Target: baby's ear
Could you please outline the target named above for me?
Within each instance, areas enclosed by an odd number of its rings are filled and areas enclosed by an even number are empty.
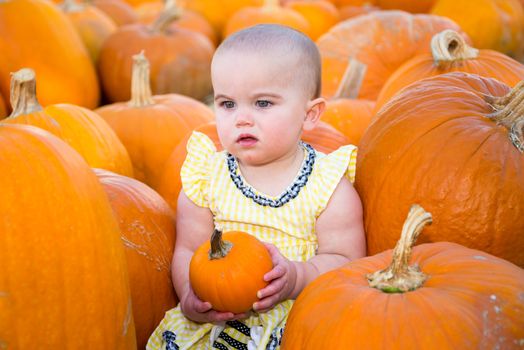
[[[308,104],[304,122],[303,129],[305,131],[309,131],[313,129],[319,121],[321,116],[325,109],[326,105],[326,101],[323,97],[319,97],[308,102]]]

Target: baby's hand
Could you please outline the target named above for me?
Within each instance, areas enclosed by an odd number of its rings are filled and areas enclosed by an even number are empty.
[[[257,295],[260,300],[253,304],[253,309],[258,312],[264,312],[271,309],[281,301],[288,299],[293,291],[294,290],[297,276],[296,267],[291,261],[284,257],[274,245],[266,243],[265,244],[272,258],[273,264],[273,269],[264,275],[264,280],[270,283],[266,287],[258,291]]]
[[[212,309],[211,303],[202,301],[195,295],[193,290],[191,288],[185,297],[180,302],[181,310],[186,317],[191,320],[198,323],[223,323],[227,321],[247,318],[249,315],[248,313],[236,314],[229,312],[221,312]]]

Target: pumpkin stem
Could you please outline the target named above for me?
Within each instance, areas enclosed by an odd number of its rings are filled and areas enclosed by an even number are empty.
[[[356,99],[359,95],[362,83],[368,66],[364,64],[351,56],[348,65],[345,71],[341,82],[338,87],[337,91],[333,98],[336,99],[341,98]]]
[[[63,12],[68,13],[75,12],[79,12],[83,11],[85,6],[83,4],[79,3],[78,3],[74,0],[64,0],[59,6],[59,7]]]
[[[504,125],[509,131],[508,136],[513,145],[522,153],[524,153],[524,80],[516,85],[509,93],[501,97],[493,97],[487,96],[486,100],[492,107],[496,111],[486,116],[499,124]]]
[[[36,98],[36,78],[34,70],[27,68],[23,68],[14,73],[11,73],[10,100],[11,105],[13,110],[9,117],[10,118],[16,117],[16,116],[29,114],[44,110]]]
[[[408,216],[403,226],[401,236],[394,249],[392,262],[389,268],[366,275],[370,286],[381,290],[387,293],[401,293],[414,290],[422,286],[428,276],[421,272],[417,264],[409,266],[409,261],[411,257],[413,247],[420,233],[426,224],[431,224],[432,220],[431,214],[427,212],[420,206],[416,204],[411,206]]]
[[[222,231],[215,229],[211,237],[211,248],[209,252],[209,260],[224,258],[229,253],[233,246],[232,242],[222,240]]]
[[[180,18],[182,14],[182,9],[178,6],[176,6],[176,2],[172,1],[166,1],[164,8],[158,17],[151,26],[151,30],[154,32],[158,32],[162,33],[165,32],[169,25],[174,21]]]
[[[439,69],[443,69],[457,62],[477,58],[479,54],[479,50],[469,46],[461,35],[454,31],[449,29],[446,29],[432,37],[431,44],[431,50],[434,62],[434,63]]]
[[[150,65],[148,60],[145,56],[143,50],[138,54],[133,56],[132,81],[131,92],[131,99],[128,104],[133,107],[142,107],[154,104],[154,102],[150,86]]]

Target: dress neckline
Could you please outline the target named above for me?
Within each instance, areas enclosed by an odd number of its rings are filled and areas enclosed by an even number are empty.
[[[306,184],[311,173],[312,172],[316,157],[316,153],[312,146],[302,141],[299,143],[304,149],[306,153],[300,169],[292,183],[277,197],[268,196],[258,191],[248,184],[243,177],[240,171],[236,158],[228,152],[226,154],[227,164],[230,176],[235,185],[241,192],[244,196],[252,200],[256,203],[263,206],[269,206],[275,208],[280,207],[297,197],[300,191]]]

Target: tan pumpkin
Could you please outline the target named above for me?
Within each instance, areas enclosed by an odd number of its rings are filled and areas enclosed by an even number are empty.
[[[420,242],[451,241],[471,248],[478,249],[510,261],[520,266],[524,266],[524,206],[524,135],[524,83],[519,83],[513,90],[498,80],[460,72],[453,72],[425,79],[411,84],[396,95],[383,107],[366,131],[359,145],[355,186],[363,203],[368,253],[374,254],[393,247],[402,223],[403,212],[413,203],[419,203],[432,212],[437,221],[420,236]]]
[[[188,97],[172,94],[152,96],[149,81],[149,62],[142,53],[134,56],[135,64],[133,68],[133,81],[131,89],[131,100],[127,102],[119,102],[104,106],[96,110],[111,126],[122,141],[130,156],[134,170],[134,177],[155,189],[157,188],[158,178],[162,173],[166,162],[172,151],[178,144],[193,128],[202,123],[210,121],[213,116],[212,112],[203,104]]]
[[[126,101],[130,99],[130,90],[132,71],[133,55],[145,50],[150,62],[150,71],[151,87],[153,94],[178,93],[202,100],[212,91],[210,76],[210,63],[214,51],[213,44],[204,36],[196,32],[179,28],[177,30],[167,29],[168,25],[180,15],[176,7],[168,7],[152,26],[140,24],[130,25],[122,27],[106,40],[102,49],[98,65],[103,88],[109,102]]]
[[[0,180],[0,210],[3,216],[0,225],[0,345],[8,349],[21,349],[35,347],[43,349],[136,349],[135,333],[125,257],[118,229],[107,197],[92,170],[78,154],[63,141],[40,129],[25,125],[0,124],[0,166],[2,173]]]
[[[478,50],[469,46],[459,34],[451,30],[444,30],[433,37],[429,52],[418,55],[407,61],[392,74],[383,86],[377,99],[376,108],[377,112],[396,93],[406,86],[418,80],[444,73],[456,71],[467,72],[497,79],[511,87],[524,79],[524,65],[499,52],[485,49]]]
[[[36,80],[34,71],[26,68],[12,74],[11,99],[13,110],[10,116],[2,121],[4,123],[27,124],[39,127],[52,133],[66,142],[78,152],[91,167],[99,167],[125,175],[132,176],[133,172],[130,158],[124,146],[110,126],[96,113],[88,109],[70,104],[58,104],[50,105],[44,108],[39,104],[36,94]]]
[[[80,36],[85,46],[88,51],[92,61],[95,65],[97,63],[101,47],[103,43],[112,33],[116,31],[117,27],[113,20],[105,13],[101,10],[94,6],[86,3],[79,3],[74,0],[64,0],[60,6],[60,8],[68,17],[72,21]]]
[[[133,7],[123,0],[87,0],[94,6],[101,10],[111,18],[118,27],[129,24],[137,23],[139,19],[137,14],[133,8]]]
[[[524,59],[524,11],[523,7],[518,0],[479,0],[475,1],[463,0],[437,0],[431,11],[434,14],[447,17],[454,21],[468,34],[472,41],[474,47],[481,49],[490,49],[499,51],[507,54],[519,60]]]
[[[401,237],[394,250],[355,260],[340,268],[320,276],[304,289],[295,302],[288,318],[281,346],[282,350],[334,349],[339,350],[367,349],[371,350],[386,349],[397,350],[406,349],[448,350],[463,349],[517,349],[521,347],[524,336],[524,304],[522,297],[524,286],[524,270],[506,261],[483,252],[447,242],[424,244],[412,247],[425,224],[432,222],[431,215],[415,205],[404,224]]]
[[[232,231],[226,232],[222,235],[222,231],[214,230],[210,239],[197,248],[192,257],[189,268],[189,277],[192,289],[201,300],[211,303],[214,310],[237,313],[247,312],[252,309],[252,305],[258,300],[257,292],[269,284],[262,277],[272,269],[273,265],[271,257],[265,245],[254,236],[246,232]]]
[[[94,169],[96,175],[103,186],[120,227],[121,240],[125,249],[129,274],[129,278],[138,349],[144,349],[149,337],[160,322],[168,310],[176,306],[177,300],[171,278],[171,260],[173,255],[175,240],[175,215],[167,203],[152,189],[139,181],[101,169]]]
[[[90,108],[98,106],[100,95],[96,70],[92,63],[79,35],[70,21],[53,3],[42,0],[8,0],[0,2],[0,52],[0,89],[4,96],[9,96],[10,78],[10,73],[25,67],[31,67],[39,75],[38,94],[41,103],[45,106],[55,103],[70,103]]]
[[[187,154],[186,145],[190,135],[189,133],[173,150],[166,163],[162,172],[158,185],[157,190],[176,212],[178,196],[182,187],[180,176],[180,172],[183,162]],[[302,140],[310,144],[317,150],[324,153],[329,153],[349,143],[347,138],[343,134],[327,123],[323,122],[319,122],[314,129],[303,133]],[[215,121],[195,127],[195,130],[206,134],[214,143],[218,151],[223,150],[218,137]]]
[[[418,54],[426,51],[433,35],[445,29],[452,29],[462,34],[458,25],[444,17],[423,14],[415,15],[400,11],[376,11],[365,15],[356,17],[339,23],[317,41],[322,59],[323,96],[330,98],[335,94],[351,56],[367,66],[366,74],[358,97],[366,99],[375,100],[388,77],[406,61]]]
[[[225,38],[237,31],[259,24],[263,24],[267,23],[284,25],[295,29],[311,37],[313,37],[310,24],[303,15],[293,9],[281,6],[278,0],[264,0],[264,5],[257,7],[253,6],[249,7],[244,7],[236,12],[228,19],[221,37]]]
[[[323,121],[333,126],[347,137],[350,144],[358,145],[362,136],[372,119],[375,102],[370,100],[360,99],[357,98],[364,75],[365,77],[366,66],[356,60],[352,59],[345,73],[340,86],[334,97],[327,101],[325,110],[321,117]]]
[[[306,0],[294,0],[286,3],[285,7],[293,9],[302,15],[309,23],[309,34],[311,39],[315,40],[340,21],[340,15],[338,10],[335,5],[325,0],[318,0],[314,1]]]

